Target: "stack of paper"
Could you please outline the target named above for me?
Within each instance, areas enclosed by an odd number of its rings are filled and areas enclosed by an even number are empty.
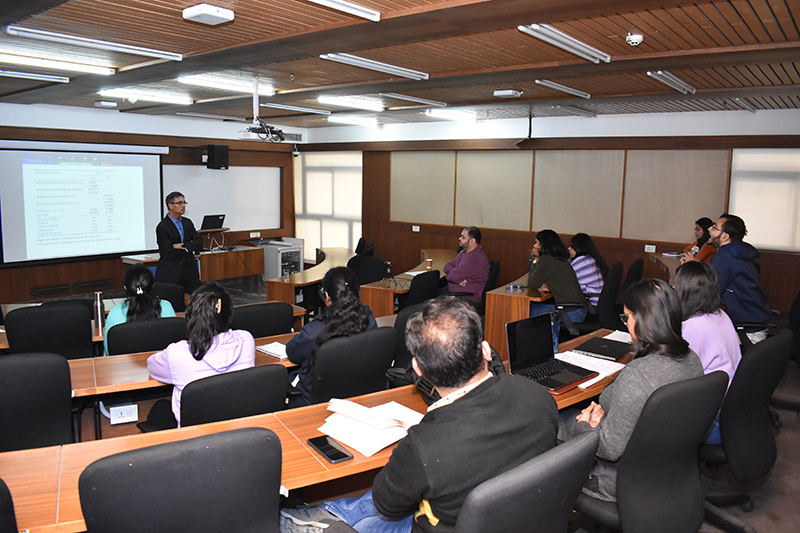
[[[256,350],[278,358],[281,360],[289,359],[286,352],[286,346],[276,341],[269,344],[260,346],[256,346]]]
[[[598,372],[598,376],[578,385],[581,388],[587,388],[602,379],[615,373],[623,368],[624,364],[618,363],[608,360],[576,353],[571,351],[555,354],[556,358],[571,364],[593,371]]]
[[[369,408],[347,400],[333,399],[328,403],[328,410],[335,412],[327,418],[319,430],[325,434],[349,446],[365,456],[369,457],[406,436],[408,428],[419,423],[424,415],[393,401],[385,404]]]

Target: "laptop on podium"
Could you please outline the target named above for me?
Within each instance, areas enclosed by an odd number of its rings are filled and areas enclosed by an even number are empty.
[[[596,372],[556,359],[553,352],[553,332],[549,313],[538,315],[506,324],[506,334],[509,359],[509,368],[512,374],[520,375],[538,382],[554,394],[560,394],[574,388],[580,383],[599,375]]]
[[[218,214],[216,215],[205,215],[201,226],[201,230],[210,230],[221,229],[223,225],[226,214]]]

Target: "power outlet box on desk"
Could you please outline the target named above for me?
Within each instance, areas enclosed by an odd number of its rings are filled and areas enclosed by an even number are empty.
[[[645,253],[655,253],[656,251],[656,246],[654,245],[645,245]]]
[[[110,421],[111,425],[134,422],[138,422],[138,404],[123,404],[121,405],[111,406],[109,410],[111,416]]]

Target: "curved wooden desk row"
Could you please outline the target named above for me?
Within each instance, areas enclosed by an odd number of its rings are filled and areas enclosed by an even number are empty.
[[[326,248],[317,250],[317,255],[325,258],[316,265],[306,270],[290,275],[286,281],[282,278],[267,279],[266,286],[267,297],[274,300],[295,304],[295,288],[318,283],[329,269],[339,266],[346,266],[349,259],[357,254],[346,248]]]
[[[389,447],[369,458],[351,449],[355,459],[334,465],[329,464],[307,446],[306,440],[321,433],[317,430],[329,414],[324,403],[306,407],[240,419],[152,433],[38,449],[0,453],[0,477],[9,485],[14,501],[18,527],[33,532],[56,532],[65,533],[86,531],[79,500],[78,479],[84,468],[97,459],[116,453],[243,427],[264,427],[273,430],[282,442],[282,484],[290,490],[304,487],[380,468],[387,463],[395,446]],[[412,385],[353,398],[358,403],[369,406],[395,401],[423,413],[427,407]],[[614,378],[607,378],[585,390],[575,389],[555,398],[560,409],[599,394]],[[608,330],[600,330],[594,333],[563,344],[561,350],[567,350],[589,337],[607,334]]]

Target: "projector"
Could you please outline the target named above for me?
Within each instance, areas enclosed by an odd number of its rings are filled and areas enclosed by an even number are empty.
[[[193,6],[183,9],[183,19],[210,25],[215,25],[234,20],[234,11],[227,9],[214,6],[204,3]]]
[[[247,127],[246,130],[241,130],[239,133],[240,138],[257,138],[261,140],[267,140],[274,143],[285,141],[285,135],[283,131],[279,129],[269,125],[264,121],[258,117],[255,117],[252,125]]]

